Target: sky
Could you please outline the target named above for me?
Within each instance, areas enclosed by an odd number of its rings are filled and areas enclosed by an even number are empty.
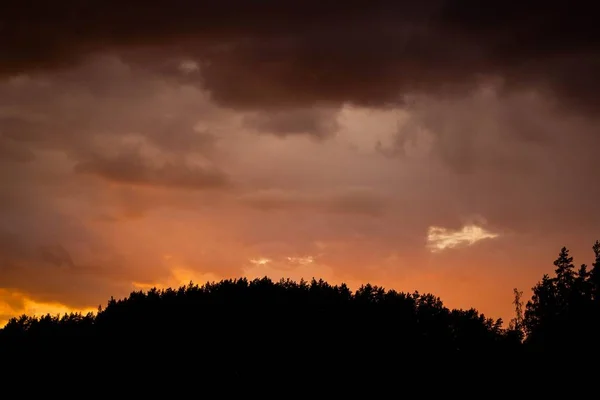
[[[8,0],[0,15],[0,326],[16,315],[96,310],[99,305],[137,290],[238,277],[315,278],[348,285],[354,289],[367,282],[398,290],[435,293],[450,307],[475,308],[491,317],[512,318],[512,290],[516,287],[529,297],[531,287],[546,273],[553,273],[552,263],[563,245],[570,248],[577,264],[591,262],[593,241],[600,238],[598,151],[600,143],[600,37],[592,9],[582,3],[430,0],[407,2],[379,0],[220,1]]]

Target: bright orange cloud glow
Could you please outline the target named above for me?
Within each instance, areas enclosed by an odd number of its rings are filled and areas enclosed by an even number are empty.
[[[19,316],[24,314],[29,316],[58,315],[62,315],[70,313],[80,313],[84,314],[97,312],[97,308],[88,307],[86,308],[74,308],[55,302],[42,302],[36,301],[18,292],[14,292],[4,289],[0,289],[0,327],[4,326],[10,318]]]

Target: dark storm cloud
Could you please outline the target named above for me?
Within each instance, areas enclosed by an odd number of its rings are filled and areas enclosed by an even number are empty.
[[[594,109],[598,105],[599,80],[595,72],[600,65],[597,49],[600,39],[591,2],[529,1],[525,2],[436,0],[409,2],[385,0],[344,1],[335,0],[261,1],[226,0],[214,1],[170,0],[166,1],[60,0],[51,2],[11,0],[3,8],[0,18],[0,73],[7,75],[68,65],[95,51],[129,51],[141,47],[152,47],[152,55],[185,56],[196,59],[201,66],[202,83],[211,91],[214,99],[225,104],[239,107],[294,104],[311,105],[318,101],[349,102],[378,105],[398,101],[403,93],[417,91],[442,92],[473,87],[481,76],[502,76],[510,87],[530,85],[554,91],[569,105]]]

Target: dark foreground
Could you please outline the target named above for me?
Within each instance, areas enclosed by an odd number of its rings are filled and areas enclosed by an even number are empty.
[[[200,384],[219,389],[223,396],[261,384],[271,387],[284,383],[297,385],[342,383],[347,386],[378,383],[413,387],[421,385],[422,390],[440,390],[459,376],[481,384],[519,379],[528,367],[534,365],[533,373],[548,379],[544,372],[564,368],[563,362],[587,361],[586,372],[598,370],[600,298],[600,245],[596,242],[592,267],[575,269],[567,250],[563,248],[555,264],[555,276],[545,276],[534,288],[532,297],[522,310],[519,292],[515,292],[515,319],[507,326],[474,310],[450,310],[438,298],[430,294],[402,293],[367,285],[352,293],[345,285],[334,286],[322,281],[303,282],[237,279],[199,286],[193,284],[176,289],[135,292],[125,299],[112,299],[97,314],[33,317],[24,316],[13,319],[0,332],[0,355],[6,380],[10,376],[30,377],[53,376],[60,371],[63,377],[85,375],[95,382],[95,391],[112,387],[135,388],[138,394],[167,387],[174,389]],[[105,386],[96,382],[99,377],[108,380]]]

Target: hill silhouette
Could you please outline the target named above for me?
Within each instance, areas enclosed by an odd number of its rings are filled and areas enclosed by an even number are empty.
[[[561,248],[553,276],[546,275],[535,285],[531,299],[523,306],[520,292],[515,289],[515,317],[505,328],[501,319],[494,320],[475,310],[448,309],[439,298],[431,294],[404,293],[366,284],[354,292],[345,285],[332,285],[322,280],[301,281],[239,278],[201,285],[193,284],[176,288],[133,292],[124,299],[112,299],[96,314],[68,314],[61,316],[23,316],[11,319],[0,332],[0,354],[5,365],[40,364],[57,361],[82,368],[91,364],[127,365],[139,371],[153,372],[185,369],[187,365],[204,378],[232,383],[288,374],[307,377],[344,376],[348,379],[380,376],[402,370],[430,365],[434,359],[438,368],[454,369],[450,364],[459,360],[469,359],[473,370],[519,358],[568,355],[584,337],[595,338],[600,332],[600,244],[597,240],[593,247],[595,258],[590,270],[584,265],[576,269],[567,249]],[[595,345],[586,345],[588,354],[597,354]]]

